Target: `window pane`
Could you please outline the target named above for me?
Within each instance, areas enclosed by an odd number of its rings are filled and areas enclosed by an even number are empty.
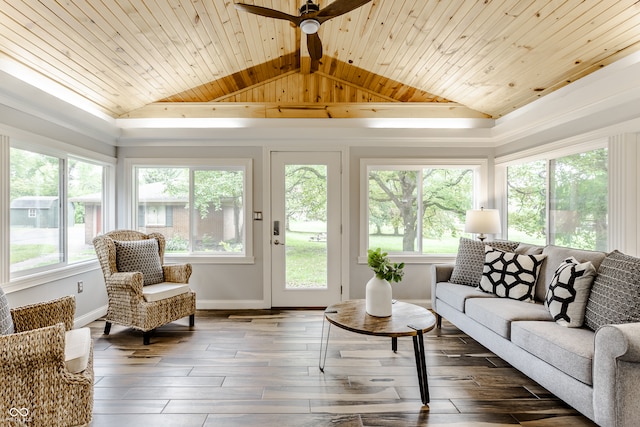
[[[193,250],[200,252],[219,252],[244,253],[244,171],[237,167],[214,170],[194,170],[193,246]]]
[[[511,240],[543,245],[546,243],[546,160],[541,160],[519,165],[509,166],[507,170],[507,215],[508,237]]]
[[[77,160],[70,159],[68,163],[68,198],[69,202],[68,227],[68,240],[69,262],[75,262],[95,258],[95,252],[92,241],[95,236],[103,232],[103,187],[104,167]]]
[[[457,253],[460,235],[465,235],[464,230],[466,211],[473,208],[473,189],[474,175],[472,169],[444,168],[440,169],[424,169],[423,177],[423,253],[435,253],[440,254]]]
[[[599,250],[607,250],[608,177],[607,156],[607,149],[600,149],[552,160],[550,164],[550,243],[562,246],[567,246],[584,249]]]
[[[420,172],[416,170],[370,170],[368,178],[369,182],[368,204],[369,212],[369,248],[381,248],[383,252],[416,252],[416,248],[418,228],[418,196]]]
[[[159,232],[166,237],[165,253],[178,252],[187,252],[189,248],[189,169],[164,167],[156,168],[143,168],[137,168],[137,220],[138,230],[145,233]]]
[[[10,273],[56,264],[63,262],[60,228],[61,205],[60,200],[60,175],[62,161],[57,158],[14,148],[10,148]]]

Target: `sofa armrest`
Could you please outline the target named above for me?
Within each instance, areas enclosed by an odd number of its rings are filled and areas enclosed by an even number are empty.
[[[22,306],[11,309],[11,313],[15,328],[15,332],[19,333],[22,332],[55,325],[62,322],[67,330],[73,329],[75,311],[75,296],[66,296],[61,298],[49,301]]]
[[[163,265],[164,280],[167,282],[179,283],[183,283],[187,284],[192,272],[192,268],[191,264]]]
[[[436,298],[437,284],[441,282],[447,282],[451,276],[455,264],[433,264],[431,267],[431,307],[437,314],[438,312],[437,302]]]
[[[636,392],[640,387],[640,323],[631,323],[618,325],[607,325],[599,328],[595,335],[595,348],[593,366],[593,376],[594,394],[593,399],[595,421],[602,426],[613,426],[617,427],[637,425],[637,422],[640,418],[640,395]]]
[[[447,282],[450,278],[454,268],[454,264],[434,264],[432,267],[432,283]]]

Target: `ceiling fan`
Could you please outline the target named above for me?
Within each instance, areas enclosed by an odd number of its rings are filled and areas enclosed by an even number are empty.
[[[342,15],[358,8],[372,0],[336,0],[322,9],[311,0],[307,0],[305,4],[300,8],[298,16],[291,15],[274,9],[241,3],[235,3],[235,7],[239,10],[271,18],[287,20],[299,27],[303,33],[307,34],[307,44],[310,57],[314,60],[321,60],[323,53],[322,43],[317,32],[321,24],[328,20]]]

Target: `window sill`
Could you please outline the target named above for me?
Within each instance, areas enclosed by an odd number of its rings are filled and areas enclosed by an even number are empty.
[[[165,264],[183,263],[200,264],[227,264],[231,265],[248,264],[255,264],[255,257],[251,256],[215,255],[202,254],[204,255],[184,254],[172,254],[164,256]]]
[[[3,286],[3,290],[8,294],[52,282],[65,279],[77,275],[99,269],[99,265],[97,259],[77,263],[28,275],[12,278],[9,283]]]
[[[421,255],[391,254],[388,257],[391,262],[398,263],[404,262],[406,265],[413,264],[431,264],[454,263],[456,258],[456,254],[439,254]],[[368,257],[360,255],[358,258],[358,264],[368,264]]]

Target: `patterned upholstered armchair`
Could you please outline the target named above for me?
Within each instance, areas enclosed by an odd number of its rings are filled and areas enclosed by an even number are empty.
[[[104,333],[109,335],[112,322],[143,331],[143,341],[145,345],[149,344],[152,331],[161,326],[189,315],[190,328],[194,325],[196,305],[196,294],[189,288],[188,283],[192,270],[191,264],[164,265],[165,237],[158,233],[147,234],[132,230],[116,230],[97,237],[93,241],[104,276],[108,299],[108,308]]]
[[[11,330],[0,336],[0,426],[22,425],[37,426],[69,426],[88,425],[92,418],[94,373],[93,368],[93,350],[89,328],[72,329],[75,311],[75,297],[69,296],[54,300],[10,309],[12,321]]]

